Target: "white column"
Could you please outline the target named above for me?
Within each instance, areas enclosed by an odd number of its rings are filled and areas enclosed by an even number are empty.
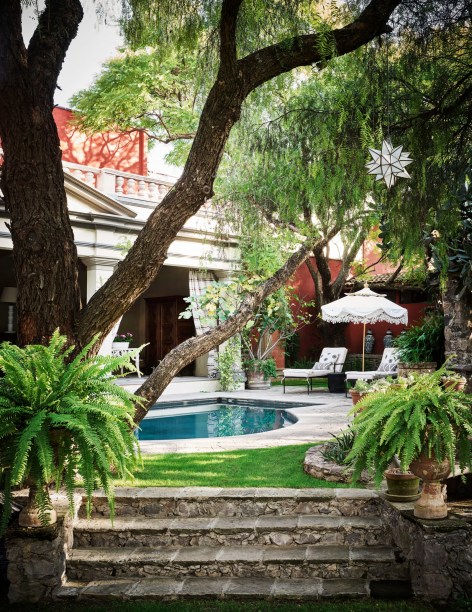
[[[119,261],[118,259],[108,259],[96,257],[86,257],[81,259],[87,268],[87,303],[92,296],[112,275],[115,268]]]
[[[86,257],[81,258],[87,269],[87,283],[86,287],[87,303],[92,296],[112,275],[116,266],[120,260],[116,259],[110,259],[94,257]],[[104,355],[111,355],[111,344],[118,330],[122,317],[120,317],[108,335],[104,339],[99,354]]]

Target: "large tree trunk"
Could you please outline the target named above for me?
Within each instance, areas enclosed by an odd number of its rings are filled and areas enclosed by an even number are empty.
[[[77,276],[77,255],[68,215],[61,158],[56,128],[50,113],[41,113],[31,105],[29,100],[21,104],[16,100],[8,109],[10,118],[28,110],[26,119],[18,116],[18,122],[22,125],[33,125],[34,133],[32,138],[24,139],[18,134],[7,134],[3,141],[6,160],[2,174],[2,187],[10,218],[10,226],[13,243],[13,253],[18,292],[18,340],[20,345],[45,342],[57,327],[73,341],[75,337],[75,318],[80,308],[80,297]],[[17,91],[18,97],[25,92]],[[35,121],[30,119],[35,114]]]
[[[460,299],[458,296],[459,280],[451,276],[448,280],[447,290],[443,296],[443,307],[445,319],[445,357],[452,357],[450,364],[452,368],[467,378],[468,384],[467,388],[468,392],[472,393],[472,295],[467,290]]]
[[[21,27],[21,0],[0,0],[0,135],[4,152],[4,161],[1,177],[1,186],[9,214],[18,291],[18,339],[20,344],[45,342],[57,327],[73,341],[75,337],[75,318],[80,308],[80,297],[77,279],[77,255],[68,213],[58,135],[52,114],[54,92],[58,76],[68,45],[75,35],[82,16],[82,9],[79,0],[49,0],[27,50],[24,46]]]

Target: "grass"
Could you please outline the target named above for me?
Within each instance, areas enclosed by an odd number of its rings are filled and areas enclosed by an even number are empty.
[[[314,478],[304,473],[302,468],[305,452],[314,444],[302,444],[266,449],[252,449],[222,452],[186,454],[182,453],[147,455],[143,456],[144,468],[136,473],[131,486],[142,487],[173,487],[196,486],[223,487],[253,487],[324,488],[347,487],[346,484],[328,482]],[[115,481],[116,486],[130,486],[129,481]]]
[[[293,386],[302,386],[306,388],[307,384],[305,379],[286,379],[285,383],[286,387]],[[312,378],[312,388],[328,388],[327,382],[327,378]],[[282,381],[280,380],[272,380],[272,386],[282,386]]]
[[[57,603],[7,605],[2,610],[13,612],[74,612],[86,609],[90,612],[189,612],[244,612],[374,612],[432,612],[441,609],[430,604],[412,601],[378,601],[374,600],[360,601],[348,601],[318,602],[302,604],[295,602],[289,602],[283,603],[248,600],[240,601],[200,601],[156,602],[114,602],[110,601],[103,604],[95,604],[91,602],[73,603],[69,602]],[[453,607],[449,606],[447,610],[466,610],[466,607]]]

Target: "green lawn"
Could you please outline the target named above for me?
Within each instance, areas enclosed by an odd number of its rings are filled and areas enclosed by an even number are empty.
[[[7,605],[2,609],[11,612],[78,612],[85,609],[89,612],[164,612],[240,612],[244,609],[244,612],[341,612],[432,612],[439,609],[430,604],[410,601],[392,601],[386,602],[373,600],[361,601],[316,602],[309,604],[299,604],[295,602],[282,603],[244,600],[245,601],[190,601],[168,602],[109,602],[101,604],[89,602],[75,603],[55,603],[23,605]],[[466,607],[450,608],[448,610],[466,610]]]
[[[144,468],[135,474],[136,478],[132,485],[137,487],[158,486],[170,486],[174,487],[193,486],[226,487],[291,487],[295,488],[312,487],[344,487],[349,486],[316,479],[305,474],[302,467],[305,451],[314,444],[304,444],[275,448],[206,453],[143,455]],[[116,481],[117,486],[130,486],[130,482]]]

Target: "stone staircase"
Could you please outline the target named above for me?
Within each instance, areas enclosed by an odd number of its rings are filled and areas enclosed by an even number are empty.
[[[83,506],[74,529],[74,544],[67,563],[67,581],[54,592],[57,599],[168,599],[202,597],[207,598],[236,598],[241,597],[310,600],[326,597],[408,596],[410,592],[408,564],[393,545],[390,530],[380,516],[384,502],[373,491],[356,489],[265,489],[150,488],[146,489],[121,489],[116,492],[116,518],[111,526],[106,499],[98,493],[93,497],[92,520],[85,519]]]

